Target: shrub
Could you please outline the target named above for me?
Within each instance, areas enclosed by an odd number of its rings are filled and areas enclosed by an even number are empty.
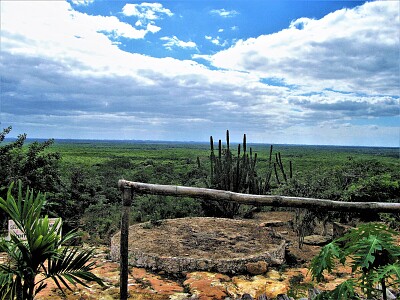
[[[361,292],[369,299],[382,294],[383,299],[387,300],[386,288],[391,286],[395,288],[400,288],[400,248],[395,242],[394,238],[398,233],[390,229],[386,225],[379,223],[368,223],[350,231],[342,237],[335,240],[322,248],[319,254],[312,260],[311,267],[312,277],[319,282],[323,280],[325,270],[332,273],[337,263],[344,265],[351,265],[353,274],[357,277],[354,279],[349,279],[339,285],[332,291],[321,293],[315,300],[328,299],[361,299],[356,292],[356,287],[360,288]]]

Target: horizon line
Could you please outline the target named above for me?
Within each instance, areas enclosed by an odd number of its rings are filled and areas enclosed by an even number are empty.
[[[191,143],[204,144],[209,144],[209,141],[195,141],[191,140],[187,141],[183,140],[153,140],[131,139],[102,139],[80,138],[54,138],[32,137],[27,137],[26,139],[27,141],[38,140],[54,140],[55,142],[60,141],[79,141],[102,142],[129,142],[136,143],[134,142],[147,143],[183,143],[187,144]],[[260,145],[274,145],[297,146],[320,146],[343,147],[351,147],[374,148],[397,148],[400,150],[400,146],[366,145],[361,145],[339,144],[311,144],[281,143],[259,142],[247,142],[247,144]],[[16,140],[18,137],[6,137],[3,141],[12,140]],[[231,141],[230,140],[230,144],[240,144],[243,142]],[[219,138],[214,141],[218,142]],[[398,156],[400,157],[400,151]]]

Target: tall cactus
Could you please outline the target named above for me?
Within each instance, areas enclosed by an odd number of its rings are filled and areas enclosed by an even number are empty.
[[[252,147],[247,151],[246,133],[243,137],[243,147],[239,144],[237,150],[237,156],[232,155],[230,144],[229,132],[227,129],[226,136],[226,149],[222,145],[222,140],[218,141],[218,155],[215,155],[213,136],[210,137],[210,146],[211,152],[209,157],[210,161],[210,181],[208,187],[221,190],[226,190],[240,193],[259,194],[265,194],[269,192],[271,188],[271,176],[274,169],[277,185],[281,184],[278,174],[279,170],[286,183],[287,179],[280,153],[276,154],[276,162],[272,163],[272,156],[273,148],[271,145],[270,149],[266,175],[263,177],[258,176],[257,171],[257,166],[258,158],[257,153],[253,153]],[[227,217],[233,217],[239,213],[240,208],[240,204],[225,202],[210,205],[204,202],[205,209],[209,215],[213,215]],[[292,175],[292,165],[290,161],[290,179]]]

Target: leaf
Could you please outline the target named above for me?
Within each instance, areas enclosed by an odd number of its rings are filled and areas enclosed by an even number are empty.
[[[0,270],[0,300],[5,300],[12,299],[15,297],[16,293],[16,283],[13,278],[13,274],[9,273],[5,273],[4,270]]]
[[[87,284],[81,280],[92,281],[96,282],[102,286],[104,285],[101,279],[95,275],[90,272],[94,266],[94,262],[90,263],[88,262],[93,255],[93,250],[86,250],[80,251],[76,248],[69,247],[65,247],[57,257],[54,257],[48,261],[48,266],[46,270],[46,277],[52,278],[59,287],[59,280],[66,288],[71,289],[65,279],[71,284],[75,285],[78,283],[87,286]]]
[[[329,293],[331,298],[329,299],[339,299],[343,300],[352,299],[360,299],[356,295],[354,288],[355,288],[355,283],[350,279],[345,281],[338,285],[335,289],[330,292]]]
[[[353,267],[353,272],[357,268],[363,268],[370,269],[376,258],[375,253],[382,250],[382,246],[379,238],[374,235],[370,235],[369,237],[363,238],[358,242],[353,245],[350,249],[353,254],[354,258]]]
[[[375,282],[381,282],[381,280],[385,279],[385,280],[390,278],[393,280],[393,284],[395,284],[400,285],[400,262],[396,262],[398,263],[388,265],[383,267],[379,268],[376,273],[374,279]]]
[[[323,247],[318,255],[312,259],[311,264],[311,268],[312,278],[317,280],[319,282],[324,279],[323,272],[325,270],[331,272],[335,265],[335,260],[341,256],[341,250],[335,242],[331,242]]]

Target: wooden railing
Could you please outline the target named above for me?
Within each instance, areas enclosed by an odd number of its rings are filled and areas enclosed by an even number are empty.
[[[322,210],[329,211],[358,212],[385,212],[400,213],[400,203],[359,202],[347,202],[328,200],[324,199],[270,195],[259,195],[243,194],[226,191],[201,188],[178,186],[150,184],[123,180],[119,180],[118,184],[119,188],[122,192],[123,204],[121,222],[120,251],[120,300],[126,300],[128,296],[128,291],[127,287],[128,281],[128,243],[129,221],[130,207],[135,194],[146,194],[185,197],[218,201],[226,201],[249,205],[281,207],[310,208],[314,209],[318,208]]]

